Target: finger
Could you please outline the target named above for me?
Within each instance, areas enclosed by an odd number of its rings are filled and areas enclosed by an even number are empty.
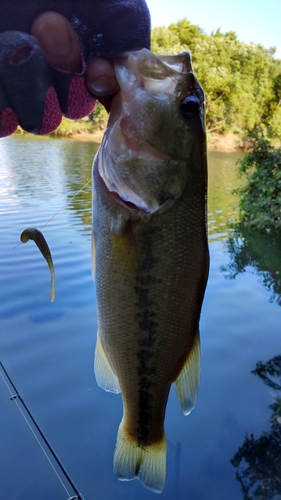
[[[36,18],[32,26],[32,33],[37,39],[46,61],[50,67],[50,73],[54,87],[56,91],[60,107],[64,116],[73,119],[79,119],[91,113],[95,105],[95,99],[90,95],[85,86],[84,79],[84,75],[86,66],[84,62],[79,40],[74,30],[68,21],[62,15],[55,12],[45,12]]]
[[[38,16],[34,22],[31,29],[31,34],[37,39],[47,63],[50,66],[66,72],[80,73],[82,68],[81,59],[81,50],[78,38],[74,30],[68,21],[62,15],[55,12],[45,12]]]
[[[36,134],[44,134],[56,129],[61,121],[61,113],[56,94],[51,82],[48,69],[35,38],[24,33],[13,31],[8,31],[0,34],[0,75],[1,81],[6,99],[3,103],[5,107],[0,110],[1,114],[6,113],[10,109],[18,118],[19,123],[23,129]],[[5,136],[5,124],[2,119],[2,132]]]
[[[119,90],[119,85],[115,75],[115,72],[112,64],[109,60],[96,57],[88,60],[85,81],[86,86],[90,92],[97,96],[110,96],[116,94]]]
[[[0,0],[0,31],[13,30],[30,33],[31,26],[37,16],[45,14],[52,10],[64,16],[73,26],[85,49],[85,59],[90,55],[94,56],[113,57],[135,47],[144,47],[149,48],[150,40],[150,25],[149,12],[145,0],[25,0]]]

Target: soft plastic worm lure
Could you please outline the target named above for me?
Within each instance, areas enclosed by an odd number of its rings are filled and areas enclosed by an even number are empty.
[[[21,233],[20,238],[21,242],[24,243],[28,242],[30,239],[34,241],[39,249],[41,253],[46,260],[50,270],[51,276],[51,280],[50,299],[53,303],[55,296],[55,280],[54,267],[50,250],[48,245],[41,231],[35,228],[27,228]]]

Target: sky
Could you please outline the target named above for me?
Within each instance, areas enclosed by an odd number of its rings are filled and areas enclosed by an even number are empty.
[[[281,58],[281,0],[213,0],[146,0],[151,13],[152,27],[163,25],[168,25],[186,17],[191,23],[199,26],[208,34],[220,28],[223,33],[230,31],[235,31],[239,40],[248,43],[253,42],[257,44],[262,44],[265,48],[276,47],[276,57]]]

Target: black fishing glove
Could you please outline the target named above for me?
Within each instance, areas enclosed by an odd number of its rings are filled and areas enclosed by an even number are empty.
[[[93,110],[96,100],[87,90],[84,84],[86,64],[90,57],[95,56],[111,58],[127,50],[144,47],[150,48],[150,19],[145,0],[0,0],[0,138],[14,132],[19,123],[24,130],[37,134],[46,134],[56,129],[63,115],[73,119],[83,118]],[[77,34],[81,48],[81,62],[79,71],[75,72],[64,71],[48,66],[36,38],[30,35],[33,22],[41,14],[48,11],[60,13],[69,21]],[[100,101],[108,104],[110,100],[100,98]]]

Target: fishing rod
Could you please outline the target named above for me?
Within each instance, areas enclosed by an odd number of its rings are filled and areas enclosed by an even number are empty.
[[[7,388],[11,395],[10,400],[16,402],[18,408],[38,443],[50,464],[62,485],[69,497],[68,500],[86,500],[79,491],[76,486],[72,479],[53,448],[42,430],[18,391],[10,376],[4,366],[0,360],[0,366],[4,374],[10,385],[16,393],[13,394],[2,373],[1,374],[3,380]],[[72,497],[69,492],[43,447],[19,405],[18,400],[24,408],[26,412],[54,459],[57,464],[71,486],[76,495]]]
[[[10,400],[15,402],[20,412],[38,443],[41,449],[61,484],[68,495],[68,500],[86,500],[81,493],[80,493],[72,479],[53,448],[42,430],[18,391],[2,362],[0,360],[0,368],[2,369],[3,373],[0,373],[3,380],[7,388],[11,395]],[[69,492],[41,443],[25,415],[18,401],[20,402],[29,418],[46,445],[50,453],[65,477],[71,486],[76,495],[72,497]],[[86,186],[93,180],[90,178],[62,207],[40,228],[42,229],[52,221],[78,194],[84,190]],[[10,387],[11,385],[16,394],[12,394]],[[19,246],[22,242],[14,246],[13,249]],[[4,372],[6,379],[4,378],[3,374]],[[10,385],[9,387],[7,379]]]

